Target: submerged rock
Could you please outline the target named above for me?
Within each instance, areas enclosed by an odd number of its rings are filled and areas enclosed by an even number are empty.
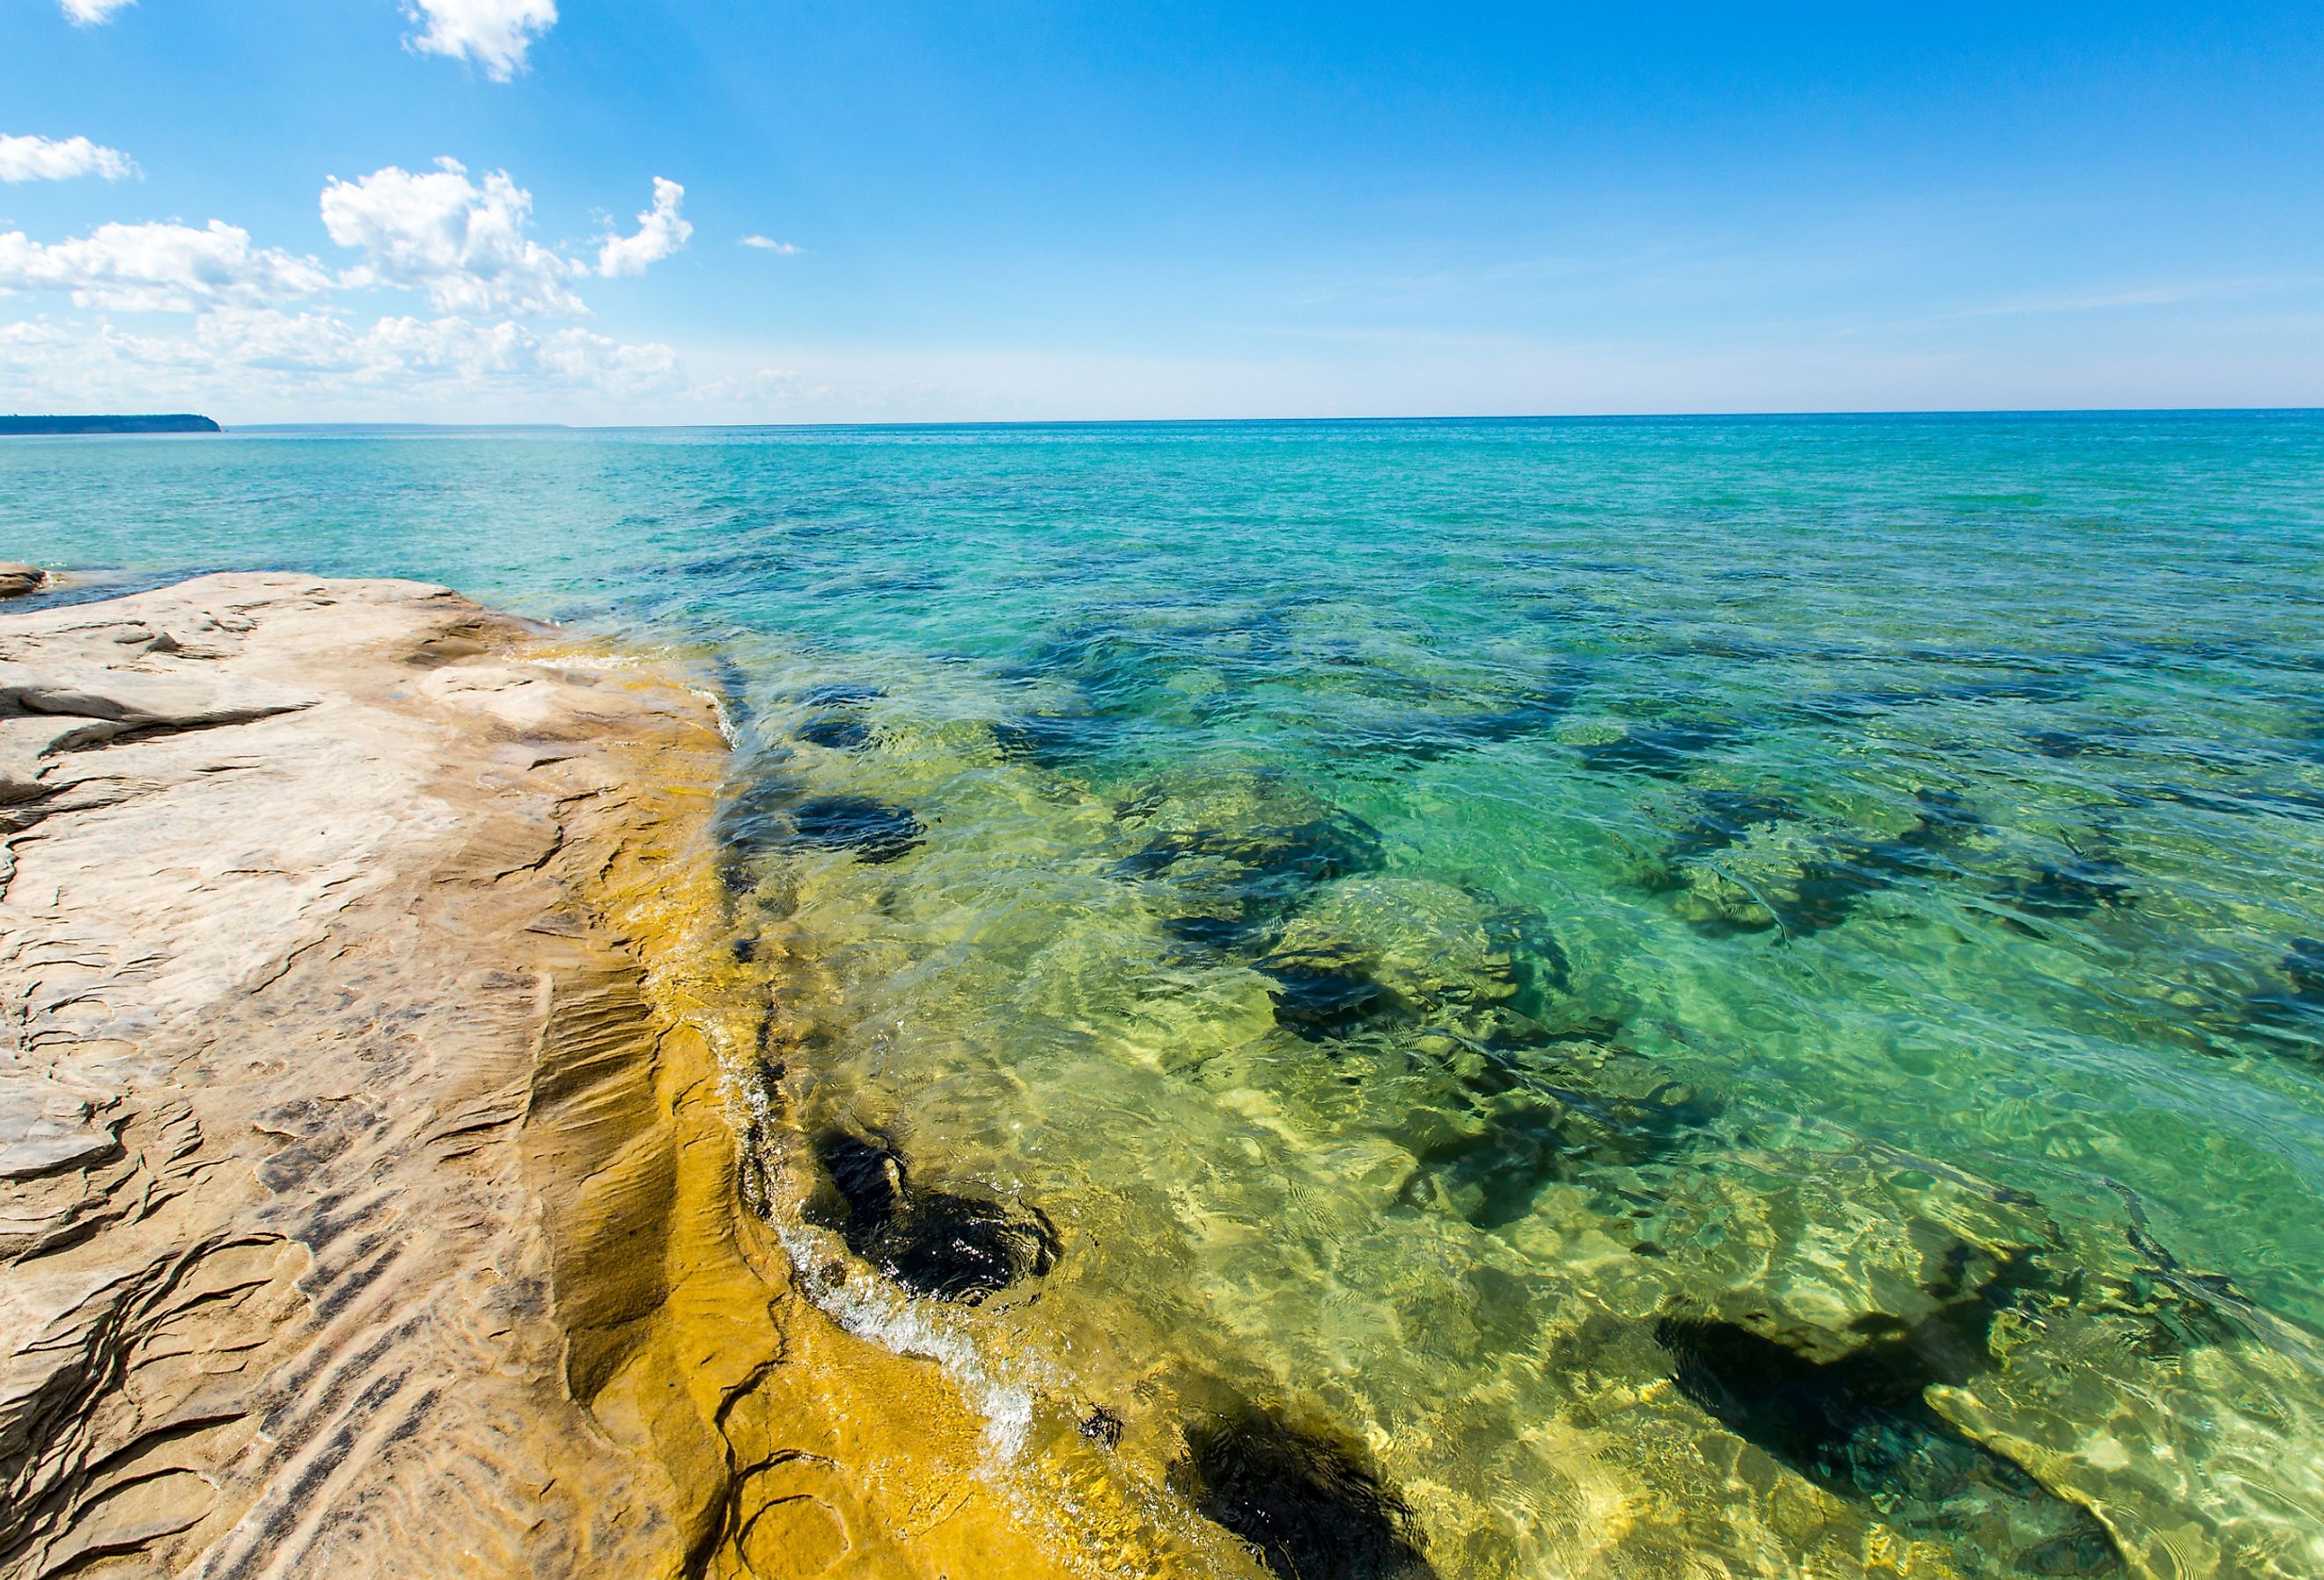
[[[2128,871],[2121,864],[2103,857],[2075,855],[2060,862],[2040,864],[2031,875],[2006,883],[1997,892],[1997,899],[2015,910],[2041,919],[2070,919],[2126,903],[2132,892]]]
[[[832,708],[853,707],[880,698],[887,694],[881,688],[862,683],[830,682],[808,688],[798,693],[796,700],[809,707]]]
[[[972,1306],[1028,1278],[1043,1277],[1052,1269],[1061,1246],[1055,1228],[1037,1208],[1014,1208],[991,1200],[918,1187],[910,1181],[902,1155],[886,1141],[831,1129],[816,1136],[813,1146],[837,1194],[837,1204],[825,1203],[815,1215],[840,1234],[853,1252],[914,1294]]]
[[[1402,1003],[1360,963],[1327,950],[1281,950],[1255,962],[1255,968],[1269,980],[1277,1022],[1306,1040],[1323,1042],[1342,1039],[1400,1013]]]
[[[1028,762],[1054,772],[1068,771],[1115,744],[1125,730],[1121,722],[1091,711],[1049,711],[1023,714],[992,725],[993,737],[1004,758]]]
[[[1142,846],[1113,865],[1117,877],[1150,883],[1151,901],[1166,929],[1195,947],[1231,950],[1246,947],[1264,947],[1265,936],[1327,882],[1379,868],[1383,857],[1379,832],[1352,814],[1315,808],[1311,815],[1291,822],[1250,821],[1152,828]]]
[[[1186,1430],[1186,1454],[1173,1471],[1173,1479],[1200,1512],[1251,1545],[1270,1571],[1286,1580],[1433,1580],[1435,1572],[1418,1548],[1410,1510],[1400,1496],[1367,1467],[1360,1448],[1337,1436],[1296,1427],[1273,1411],[1249,1409],[1199,1421]]]
[[[1908,882],[1959,876],[1958,856],[1987,826],[1956,791],[1925,789],[1915,792],[1907,826],[1893,835],[1871,836],[1849,830],[1817,836],[1780,818],[1758,819],[1755,827],[1774,828],[1775,837],[1753,836],[1744,858],[1666,869],[1681,878],[1684,891],[1673,902],[1677,914],[1704,930],[1720,934],[1780,929],[1787,938],[1807,937],[1839,926],[1867,899]]]
[[[1736,1323],[1668,1317],[1656,1323],[1655,1339],[1672,1358],[1674,1380],[1687,1398],[1722,1424],[1835,1495],[1874,1506],[1889,1523],[1954,1540],[1968,1573],[2025,1573],[2051,1575],[2112,1575],[2125,1573],[2124,1560],[2105,1527],[2083,1509],[2050,1491],[2014,1462],[1965,1435],[1927,1404],[1928,1388],[1961,1382],[1984,1365],[1982,1323],[1950,1309],[1912,1327],[1893,1326],[1830,1359],[1818,1359],[1806,1344],[1783,1342]]]
[[[1729,849],[1756,828],[1797,818],[1800,808],[1784,798],[1746,791],[1711,789],[1698,797],[1696,814],[1674,836],[1665,854],[1671,862],[1686,863]]]
[[[1733,739],[1737,732],[1730,725],[1714,721],[1670,723],[1634,728],[1610,741],[1582,743],[1576,747],[1586,767],[1598,771],[1634,772],[1674,779],[1691,771],[1698,758]]]
[[[872,727],[866,721],[843,715],[824,715],[808,719],[794,732],[798,739],[808,744],[841,751],[858,751],[871,744],[875,737]]]
[[[925,838],[925,827],[910,810],[863,796],[835,795],[808,798],[792,808],[793,843],[809,848],[850,850],[866,863],[881,864],[896,861],[919,845]]]
[[[1506,1002],[1521,991],[1521,969],[1516,955],[1520,920],[1480,897],[1444,882],[1397,874],[1364,873],[1325,884],[1281,930],[1275,953],[1288,956],[1339,957],[1397,999],[1427,1011]]]

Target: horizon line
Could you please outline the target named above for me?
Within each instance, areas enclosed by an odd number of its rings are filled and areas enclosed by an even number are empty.
[[[2324,415],[2324,405],[2210,406],[1776,410],[1666,412],[1580,412],[1128,418],[943,419],[873,419],[767,421],[637,422],[490,422],[379,420],[241,423],[221,422],[224,433],[437,432],[772,431],[834,430],[1052,429],[1056,428],[1506,423],[1983,418],[2052,418]],[[205,438],[211,435],[189,434],[112,437]]]

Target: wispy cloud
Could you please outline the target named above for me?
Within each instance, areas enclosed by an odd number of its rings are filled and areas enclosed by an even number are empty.
[[[2263,297],[2287,292],[2313,291],[2324,285],[2324,280],[2311,274],[2228,277],[2132,287],[2117,287],[2015,299],[1963,307],[1953,310],[1840,328],[1834,337],[1845,338],[1866,334],[1928,329],[1999,319],[2033,319],[2172,307],[2193,303]]]
[[[740,238],[739,245],[743,246],[783,255],[798,254],[802,250],[795,244],[753,234]]]
[[[61,8],[65,16],[76,26],[97,25],[108,22],[115,13],[133,4],[135,0],[61,0]]]
[[[2061,296],[1997,303],[1958,310],[1947,317],[1957,319],[2071,313],[2175,304],[2206,297],[2228,294],[2236,284],[2248,288],[2249,282],[2206,282]]]
[[[481,323],[453,316],[437,318],[386,317],[366,325],[327,309],[313,311],[227,308],[203,312],[184,333],[145,335],[103,321],[91,326],[43,319],[0,325],[0,356],[28,398],[61,408],[124,406],[179,401],[285,415],[313,411],[319,401],[343,411],[504,413],[512,402],[535,402],[535,409],[627,413],[646,399],[668,399],[686,385],[673,348],[659,343],[623,343],[575,326],[541,332],[513,322]]]
[[[93,174],[113,181],[141,174],[134,162],[117,150],[95,143],[84,135],[57,140],[36,136],[0,135],[0,182],[15,183],[40,180],[63,180]]]

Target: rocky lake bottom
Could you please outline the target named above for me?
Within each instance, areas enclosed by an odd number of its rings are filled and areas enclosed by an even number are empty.
[[[991,1475],[1064,1523],[1102,1529],[1109,1571],[1348,1575],[2313,1575],[2324,1563],[2324,420],[2309,414],[1338,424],[14,441],[0,458],[8,555],[90,568],[39,603],[242,566],[422,577],[692,664],[719,697],[735,761],[711,829],[728,965],[775,1009],[724,1074],[744,1147],[742,1193],[821,1306],[863,1337],[940,1362],[981,1413]]]

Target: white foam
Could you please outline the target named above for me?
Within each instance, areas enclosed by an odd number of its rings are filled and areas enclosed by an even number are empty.
[[[810,1298],[850,1332],[898,1354],[935,1361],[985,1418],[985,1441],[995,1469],[1006,1467],[1022,1453],[1030,1433],[1034,1398],[1031,1389],[996,1375],[968,1336],[932,1320],[917,1303],[863,1270],[849,1268],[842,1279],[830,1279],[826,1270],[844,1265],[803,1225],[778,1219],[773,1228]]]

